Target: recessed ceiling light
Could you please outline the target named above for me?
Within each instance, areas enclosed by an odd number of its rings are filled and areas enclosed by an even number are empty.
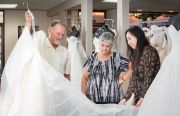
[[[101,2],[109,2],[116,3],[118,1],[116,0],[104,0]]]
[[[0,4],[0,8],[16,8],[17,6],[17,4]]]
[[[137,11],[143,11],[143,9],[137,9]]]

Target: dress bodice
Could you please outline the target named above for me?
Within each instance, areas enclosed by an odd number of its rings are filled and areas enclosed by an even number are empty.
[[[67,40],[68,44],[70,44],[78,42],[78,38],[73,36],[70,36]]]
[[[95,52],[99,52],[100,50],[99,46],[100,40],[98,38],[94,37],[93,42],[95,48]]]

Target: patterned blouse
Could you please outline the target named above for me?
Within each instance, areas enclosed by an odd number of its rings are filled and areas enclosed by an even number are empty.
[[[160,59],[158,53],[156,49],[149,45],[145,47],[141,58],[140,61],[140,65],[134,69],[132,74],[132,78],[130,82],[129,86],[126,93],[124,97],[125,99],[129,99],[132,94],[133,92],[135,96],[134,97],[135,99],[134,104],[136,104],[140,98],[144,98],[144,96],[149,87],[154,79],[160,68]]]
[[[118,79],[122,71],[126,71],[128,67],[128,59],[125,58],[120,55],[119,53],[113,52],[110,58],[104,61],[99,61],[98,58],[98,53],[94,53],[88,57],[88,58],[85,64],[84,63],[84,68],[90,72],[89,77],[87,81],[87,89],[86,94],[89,99],[94,102],[97,103],[103,104],[108,103],[118,103],[123,97],[123,93],[121,88],[119,84],[118,83]]]

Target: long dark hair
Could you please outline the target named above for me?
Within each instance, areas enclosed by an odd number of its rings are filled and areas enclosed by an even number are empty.
[[[131,27],[125,31],[125,35],[127,47],[127,51],[128,57],[129,57],[131,62],[132,62],[133,70],[135,66],[139,66],[141,56],[142,56],[144,48],[145,48],[145,46],[149,45],[149,42],[146,37],[144,32],[140,27],[136,26],[133,26]],[[132,49],[128,44],[127,37],[126,38],[127,33],[128,32],[137,38],[137,42],[136,49]]]

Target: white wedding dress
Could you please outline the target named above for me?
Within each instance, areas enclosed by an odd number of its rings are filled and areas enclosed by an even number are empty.
[[[161,63],[161,65],[163,61],[166,56],[167,56],[168,52],[168,41],[166,35],[166,31],[165,31],[167,27],[161,27],[154,25],[153,26],[152,24],[151,29],[148,33],[149,37],[149,41],[152,46],[155,47],[158,52],[160,59]]]
[[[79,41],[77,37],[72,36],[68,38],[67,37],[68,46],[68,50],[70,54],[71,58],[71,84],[74,86],[76,86],[80,88],[81,82],[82,73],[83,69],[83,66],[87,58],[87,56],[84,49],[82,44],[81,41]]]
[[[180,116],[180,109],[179,111],[180,105],[180,59],[179,61],[180,55],[180,31],[178,31],[171,25],[168,29],[168,36],[172,43],[172,47],[170,52],[166,57],[164,60],[162,65],[158,73],[150,87],[146,94],[143,102],[141,106],[139,111],[138,116]]]
[[[2,78],[0,98],[0,116],[133,116],[136,112],[133,107],[127,106],[121,106],[113,104],[101,105],[94,104],[75,87],[70,84],[70,82],[48,64],[41,56],[38,49],[35,39],[39,38],[34,38],[32,39],[28,28],[26,26],[23,32],[12,52],[7,62],[3,72]]]
[[[100,40],[96,37],[95,36],[93,40],[94,50],[96,52],[100,52],[99,43],[100,45]]]

